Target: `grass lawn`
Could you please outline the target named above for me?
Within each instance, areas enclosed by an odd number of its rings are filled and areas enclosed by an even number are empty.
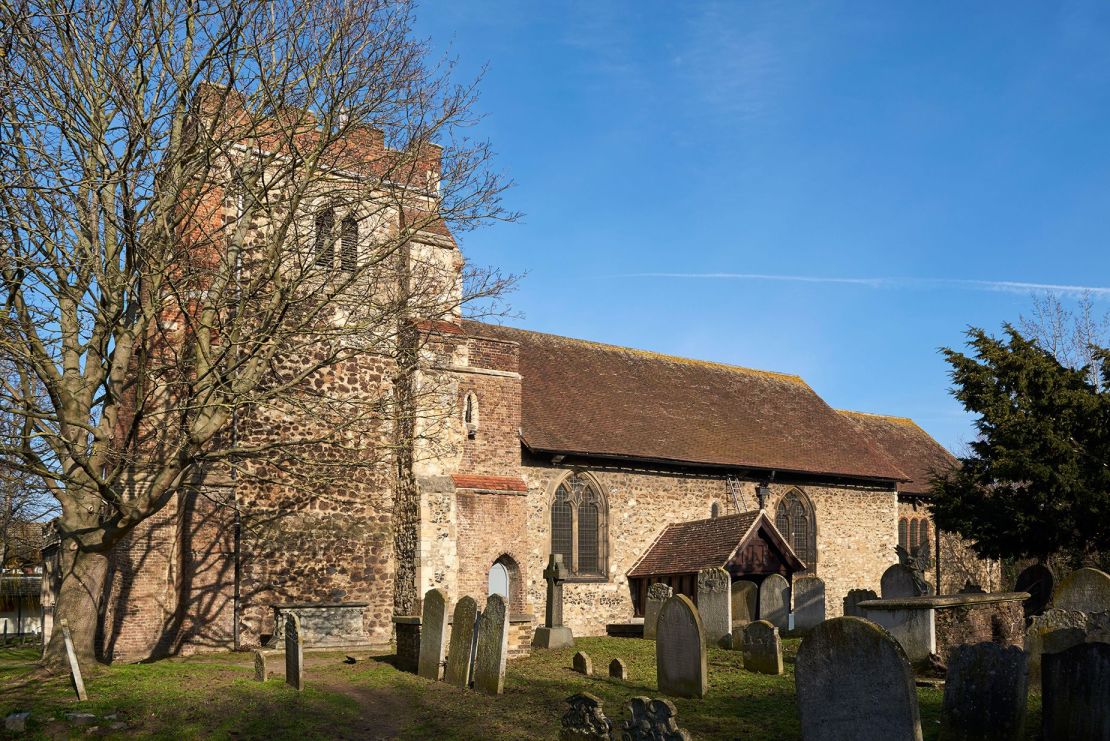
[[[616,723],[624,716],[623,703],[635,695],[655,696],[654,643],[638,639],[578,638],[576,648],[540,652],[509,662],[504,695],[495,698],[429,681],[394,669],[392,657],[359,655],[356,665],[343,664],[344,653],[306,654],[306,690],[297,694],[278,677],[265,683],[254,682],[251,654],[226,653],[104,668],[85,678],[90,701],[77,703],[68,678],[45,677],[34,665],[34,649],[0,649],[0,717],[19,710],[33,711],[29,736],[56,738],[86,736],[93,725],[94,733],[121,737],[267,739],[355,738],[450,739],[556,739],[567,696],[585,690],[602,698],[607,716]],[[703,700],[674,699],[680,724],[698,739],[794,739],[800,734],[794,698],[793,661],[799,641],[785,640],[786,675],[774,678],[743,671],[739,652],[711,649],[709,657],[710,694]],[[942,691],[919,688],[922,723],[926,740],[937,736]],[[574,649],[589,653],[597,676],[584,678],[569,669]],[[617,656],[627,663],[630,682],[608,679],[608,663]],[[92,712],[97,720],[82,727],[66,719],[65,713]],[[1029,730],[1039,726],[1039,696],[1030,699]]]

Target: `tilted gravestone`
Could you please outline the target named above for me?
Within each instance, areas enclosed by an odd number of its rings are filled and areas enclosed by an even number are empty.
[[[803,737],[807,741],[921,741],[922,737],[915,685],[908,660],[898,643],[881,627],[861,618],[842,617],[827,620],[816,628],[803,640],[798,652],[795,669],[796,692]]]
[[[69,666],[71,675],[79,701],[87,701],[88,697],[86,691],[79,662],[76,653],[67,619],[63,618],[60,623]]]
[[[740,579],[731,584],[732,620],[734,626],[743,626],[758,619],[758,584],[749,580]]]
[[[764,674],[779,675],[783,673],[783,663],[781,642],[778,629],[767,621],[761,620],[749,624],[743,629],[742,639],[743,663],[746,670]]]
[[[591,693],[582,692],[567,698],[566,702],[571,706],[561,719],[560,741],[610,741],[611,723],[604,713],[601,700]]]
[[[804,635],[825,620],[826,606],[826,593],[824,581],[817,576],[807,575],[795,580],[792,588],[794,605],[794,618],[793,633],[799,635]]]
[[[450,684],[463,688],[469,687],[473,660],[477,614],[477,603],[471,596],[464,596],[456,604],[453,612],[450,645],[444,679]]]
[[[649,586],[647,592],[644,615],[644,638],[654,640],[656,636],[656,624],[660,608],[673,594],[672,587],[662,583],[654,583]]]
[[[881,599],[893,599],[922,596],[926,595],[928,591],[927,586],[919,582],[914,572],[910,567],[900,564],[894,564],[885,571],[881,578]]]
[[[697,610],[691,601],[684,595],[674,595],[664,604],[659,613],[656,641],[657,687],[665,694],[679,697],[698,698],[705,696],[707,688],[707,660],[703,625]]]
[[[545,623],[537,629],[531,645],[537,648],[560,648],[574,645],[572,630],[563,624],[563,584],[567,576],[567,572],[563,564],[561,554],[550,554],[548,565],[543,572],[547,587],[545,614]]]
[[[940,738],[944,741],[1005,741],[1024,737],[1028,681],[1028,654],[1017,646],[1005,647],[992,643],[956,646],[948,655],[948,660],[943,702]]]
[[[1052,607],[1058,609],[1076,610],[1088,613],[1110,611],[1110,575],[1095,568],[1081,568],[1064,577],[1056,588],[1052,598]]]
[[[859,603],[865,601],[879,599],[878,595],[872,590],[868,589],[853,589],[848,592],[843,601],[843,616],[864,617],[864,611],[858,607]]]
[[[643,697],[633,697],[625,706],[631,717],[622,724],[620,738],[624,741],[690,741],[690,736],[686,731],[678,727],[676,719],[677,711],[673,703],[668,700]]]
[[[614,658],[609,665],[609,677],[625,681],[628,681],[628,672],[627,667],[624,661],[618,658]]]
[[[284,632],[285,648],[285,655],[286,683],[298,690],[303,690],[303,647],[299,617],[293,613],[287,613]]]
[[[588,676],[592,676],[592,662],[589,656],[585,652],[577,651],[572,658],[572,670],[578,673]]]
[[[255,680],[262,682],[267,681],[268,677],[267,656],[262,650],[254,650],[254,664]]]
[[[1110,644],[1098,642],[1078,645],[1056,654],[1045,654],[1042,659],[1042,733],[1045,741],[1060,741],[1076,739],[1110,739]]]
[[[508,650],[508,631],[507,608],[504,598],[498,594],[493,594],[488,597],[485,609],[478,620],[478,634],[474,670],[474,688],[488,694],[502,694],[504,687],[504,679]]]
[[[728,647],[731,643],[732,620],[731,601],[731,579],[729,573],[722,568],[712,568],[699,571],[697,579],[697,607],[702,620],[707,646]]]
[[[442,677],[448,625],[447,616],[447,595],[442,589],[430,589],[425,593],[422,607],[420,642],[417,674],[429,680],[437,681]]]
[[[759,618],[769,622],[781,630],[787,630],[790,599],[790,589],[789,584],[785,578],[778,574],[770,574],[759,586]]]
[[[1025,601],[1023,606],[1026,619],[1043,613],[1051,600],[1055,582],[1054,574],[1051,569],[1042,564],[1034,564],[1024,569],[1017,577],[1014,591],[1030,593],[1030,597]]]

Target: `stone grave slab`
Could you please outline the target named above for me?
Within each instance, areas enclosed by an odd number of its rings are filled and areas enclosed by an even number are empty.
[[[656,624],[660,608],[673,594],[673,589],[668,585],[661,583],[653,583],[648,588],[645,606],[643,636],[646,639],[654,640],[656,636]]]
[[[731,583],[732,621],[734,627],[744,625],[758,619],[758,584],[749,580],[741,579]]]
[[[425,593],[423,602],[418,666],[417,675],[436,682],[442,678],[448,626],[447,611],[447,595],[442,589],[434,588]]]
[[[609,677],[624,681],[628,681],[628,672],[627,667],[624,661],[618,658],[614,658],[609,665]]]
[[[913,570],[909,567],[899,564],[894,564],[885,571],[881,578],[881,599],[896,599],[910,597],[925,596],[928,592],[927,585],[922,585],[918,583]]]
[[[695,698],[704,697],[707,690],[707,659],[703,624],[696,608],[686,595],[673,595],[662,607],[659,614],[656,639],[657,685],[660,691],[670,696]]]
[[[446,682],[458,687],[465,688],[470,684],[476,635],[475,631],[478,612],[476,600],[469,596],[465,596],[456,603],[453,613],[449,651],[444,678]]]
[[[629,720],[622,722],[620,741],[691,741],[688,732],[678,727],[676,717],[678,713],[674,704],[668,700],[643,697],[633,697],[625,706],[629,713]]]
[[[612,728],[611,723],[604,713],[601,700],[591,693],[583,692],[567,698],[566,701],[570,707],[561,719],[560,741],[609,741]]]
[[[713,568],[700,571],[697,578],[697,607],[702,620],[707,646],[728,647],[731,643],[732,620],[731,603],[731,578],[728,572],[722,568]]]
[[[485,609],[478,620],[478,634],[474,666],[474,689],[489,694],[502,694],[504,687],[504,679],[508,650],[508,621],[507,608],[504,598],[498,594],[488,596]]]
[[[826,593],[824,581],[816,576],[809,575],[800,577],[793,582],[794,623],[793,632],[796,635],[804,635],[825,620],[826,608]]]
[[[1104,741],[1110,738],[1110,644],[1098,642],[1081,644],[1056,654],[1045,654],[1042,659],[1042,733],[1045,741],[1059,741],[1085,739]]]
[[[267,656],[262,650],[254,650],[254,673],[256,681],[265,682],[268,678]]]
[[[942,724],[940,738],[944,741],[1007,741],[1024,737],[1028,681],[1028,654],[1020,648],[1003,646],[992,643],[957,646],[949,653],[942,711]]]
[[[858,607],[859,603],[865,601],[879,599],[878,595],[873,590],[867,589],[853,589],[848,592],[843,601],[843,615],[854,617],[865,617],[864,610]]]
[[[1081,568],[1064,577],[1056,588],[1052,598],[1052,607],[1059,609],[1076,610],[1088,613],[1110,611],[1110,575],[1095,568]]]
[[[287,613],[284,628],[286,683],[299,691],[304,689],[303,678],[303,646],[299,616],[294,613]]]
[[[572,658],[572,670],[586,676],[591,676],[593,672],[592,667],[592,662],[589,656],[585,652],[577,651]]]
[[[790,603],[790,586],[786,579],[778,574],[770,574],[759,586],[759,618],[767,621],[783,631],[787,629]]]
[[[741,644],[744,668],[749,671],[772,675],[779,675],[784,673],[781,642],[778,629],[767,621],[761,620],[749,624],[743,629]]]

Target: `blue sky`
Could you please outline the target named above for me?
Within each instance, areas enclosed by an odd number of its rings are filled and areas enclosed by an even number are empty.
[[[517,182],[506,204],[526,214],[521,221],[462,235],[467,259],[528,275],[511,303],[524,316],[511,322],[531,329],[801,375],[833,406],[910,417],[954,450],[973,436],[971,422],[950,395],[947,368],[937,348],[960,345],[969,324],[995,330],[1031,308],[1031,284],[1093,287],[1099,309],[1110,310],[1110,5],[1103,3],[912,3],[906,2],[542,3],[425,1],[418,9],[418,32],[458,59],[460,79],[487,67],[479,107],[486,115],[471,134],[492,141],[500,168]]]

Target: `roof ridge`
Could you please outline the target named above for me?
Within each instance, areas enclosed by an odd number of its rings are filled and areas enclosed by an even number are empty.
[[[921,427],[912,418],[901,416],[851,410],[843,409],[835,409],[835,411],[841,414],[862,417],[869,417],[881,419],[897,423],[911,425],[917,427]]]

